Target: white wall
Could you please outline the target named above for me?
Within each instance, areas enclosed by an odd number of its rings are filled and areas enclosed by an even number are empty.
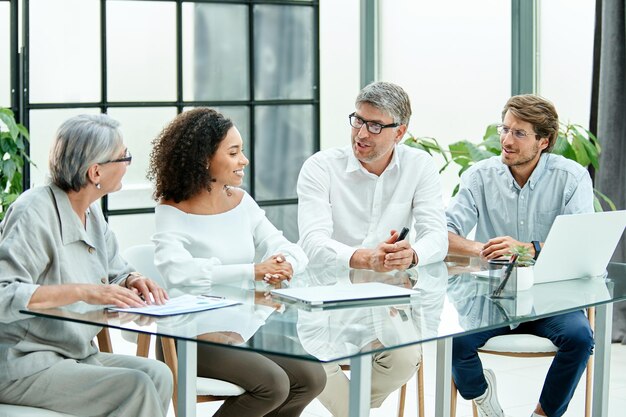
[[[413,114],[409,128],[412,135],[435,137],[443,146],[459,140],[481,141],[486,125],[499,121],[501,110],[511,93],[511,2],[499,0],[468,1],[464,0],[379,0],[380,14],[380,48],[379,79],[394,82],[405,88],[411,98]],[[594,0],[540,0],[538,45],[539,77],[538,93],[553,101],[557,107],[562,121],[571,121],[587,126],[589,117],[594,15]],[[354,101],[359,89],[359,0],[336,1],[320,0],[321,104],[321,149],[349,144],[349,128],[346,117],[354,108]],[[442,174],[444,200],[448,199],[458,180],[457,167],[451,167]],[[444,161],[436,157],[442,166]]]
[[[350,143],[350,129],[347,116],[354,110],[354,101],[360,89],[360,31],[359,20],[360,0],[344,0],[340,1],[320,0],[320,64],[321,126],[320,130],[321,140],[321,149],[346,145]]]

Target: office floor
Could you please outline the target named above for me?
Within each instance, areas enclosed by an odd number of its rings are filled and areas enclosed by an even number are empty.
[[[483,362],[485,367],[493,369],[496,374],[498,387],[498,395],[507,417],[529,417],[536,403],[545,376],[552,358],[508,358],[491,355],[483,355]],[[611,355],[609,406],[609,417],[622,417],[626,408],[626,345],[613,344]],[[424,344],[425,384],[425,414],[429,417],[434,416],[435,376],[435,344]],[[564,417],[583,417],[585,383],[583,378]],[[398,394],[394,393],[386,400],[381,408],[372,410],[370,417],[392,417],[397,415]],[[409,382],[405,412],[406,417],[417,417],[415,377]],[[135,345],[123,340],[118,331],[113,330],[111,334],[115,353],[134,354]],[[330,417],[330,413],[316,400],[306,408],[303,417]],[[198,405],[198,417],[210,417],[221,403],[205,403]],[[459,397],[457,417],[470,417],[472,413],[470,403]],[[174,417],[172,407],[167,417]],[[154,349],[150,349],[152,357]]]

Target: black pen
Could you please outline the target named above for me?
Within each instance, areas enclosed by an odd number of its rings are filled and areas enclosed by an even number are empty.
[[[396,241],[397,242],[404,240],[408,234],[410,228],[404,227],[403,228],[399,234],[399,235]]]
[[[225,298],[225,297],[213,295],[205,294],[200,294],[199,297],[216,300],[224,300]]]
[[[517,255],[513,254],[510,259],[510,262],[507,267],[504,274],[503,279],[499,286],[496,288],[492,294],[493,297],[498,297],[502,291],[508,280],[510,276],[517,259]]]

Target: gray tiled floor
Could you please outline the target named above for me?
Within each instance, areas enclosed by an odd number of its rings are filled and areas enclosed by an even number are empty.
[[[493,369],[497,377],[499,399],[508,417],[529,417],[535,405],[546,373],[552,358],[508,358],[491,355],[484,355],[483,360],[484,366]],[[611,356],[609,410],[609,417],[622,417],[626,408],[626,345],[613,344]],[[425,404],[426,416],[434,416],[435,376],[435,344],[424,344],[425,396]],[[583,417],[584,395],[584,376],[564,417]],[[370,417],[392,417],[397,415],[397,394],[392,394],[379,409],[372,410]],[[409,383],[405,417],[417,417],[415,377]],[[121,338],[118,331],[112,331],[113,346],[116,353],[134,353],[135,347]],[[313,401],[305,411],[302,417],[330,417],[330,415],[318,401]],[[219,403],[198,404],[198,416],[209,417],[215,411]],[[468,417],[472,415],[469,402],[459,397],[457,417]],[[175,417],[172,409],[167,417]]]

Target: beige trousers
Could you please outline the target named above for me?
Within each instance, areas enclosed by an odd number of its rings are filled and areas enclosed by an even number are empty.
[[[372,361],[371,408],[378,408],[389,395],[407,382],[416,372],[421,361],[421,346],[417,345],[389,351],[380,352],[373,355]],[[347,417],[349,405],[349,380],[347,376],[340,368],[338,363],[324,364],[327,378],[326,386],[318,398],[325,407],[331,412],[334,417]]]
[[[171,371],[165,364],[151,359],[105,353],[98,353],[95,357],[102,365],[85,364],[75,360],[65,359],[45,370],[19,380],[0,382],[0,403],[38,407],[83,417],[99,416],[140,417],[166,417],[172,394],[173,384]]]

